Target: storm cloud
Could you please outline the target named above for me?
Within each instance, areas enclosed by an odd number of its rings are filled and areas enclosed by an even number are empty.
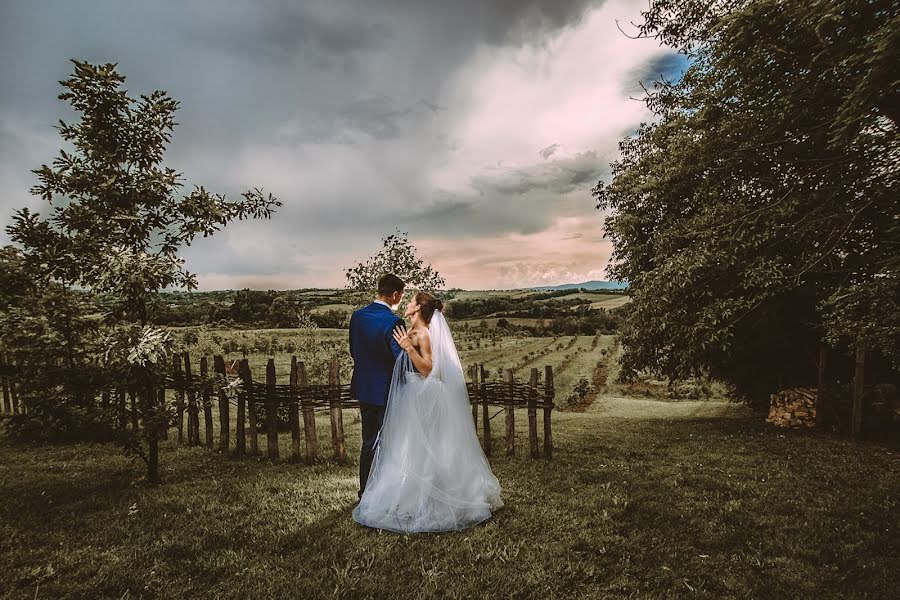
[[[400,228],[453,286],[486,288],[566,282],[553,278],[601,277],[610,252],[589,188],[606,177],[619,140],[649,116],[641,103],[633,100],[638,80],[679,73],[684,61],[650,40],[632,41],[619,32],[614,21],[638,20],[644,1],[595,1],[523,0],[428,2],[410,0],[175,2],[81,1],[0,2],[0,209],[6,225],[16,208],[46,209],[28,190],[36,182],[30,170],[51,161],[60,145],[53,123],[77,117],[57,96],[72,67],[69,58],[118,63],[132,96],[161,88],[180,101],[176,130],[165,162],[185,175],[187,190],[196,183],[234,198],[248,187],[259,186],[285,202],[273,220],[234,223],[212,238],[199,240],[183,252],[190,269],[199,274],[201,288],[342,286],[343,268],[377,250],[380,238]]]

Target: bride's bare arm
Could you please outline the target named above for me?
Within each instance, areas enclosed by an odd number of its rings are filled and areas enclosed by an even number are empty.
[[[394,338],[403,350],[407,352],[416,369],[422,374],[427,377],[430,373],[433,367],[432,360],[432,354],[430,340],[430,336],[424,332],[420,332],[417,337],[418,347],[414,346],[405,329],[398,327],[393,331]]]

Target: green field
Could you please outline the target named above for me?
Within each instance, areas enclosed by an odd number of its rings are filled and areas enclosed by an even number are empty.
[[[900,464],[896,453],[874,445],[856,445],[822,435],[787,432],[770,427],[739,405],[722,401],[674,402],[601,395],[584,413],[554,413],[555,455],[551,461],[526,458],[524,435],[517,438],[518,456],[490,458],[507,503],[489,523],[461,532],[407,536],[365,529],[351,521],[357,486],[358,425],[350,413],[345,417],[350,465],[324,460],[313,466],[251,458],[236,459],[202,448],[178,447],[173,438],[162,446],[163,486],[148,490],[135,481],[142,470],[109,446],[0,447],[0,596],[4,598],[533,598],[895,598],[899,596],[898,567]],[[327,421],[320,416],[319,439],[328,455]]]
[[[515,378],[525,381],[530,377],[530,368],[537,368],[543,381],[545,366],[550,365],[554,370],[557,401],[562,401],[569,395],[582,377],[591,380],[598,364],[603,358],[601,351],[612,347],[613,336],[595,336],[526,337],[461,330],[459,324],[454,324],[454,335],[462,364],[467,368],[474,363],[482,363],[492,379],[502,378],[505,369],[513,369]],[[310,383],[327,383],[330,360],[336,356],[341,366],[341,381],[347,383],[352,373],[352,360],[349,354],[348,331],[341,329],[257,329],[253,330],[224,330],[212,332],[226,340],[243,343],[250,347],[247,357],[254,380],[264,381],[268,358],[274,358],[277,383],[288,383],[292,354],[305,363]],[[199,364],[199,355],[211,355],[210,349],[202,345],[190,347],[195,370]],[[226,359],[243,358],[242,351],[224,352]],[[261,351],[259,346],[269,343],[275,350]],[[291,342],[293,350],[286,349]],[[185,334],[182,327],[179,335]]]
[[[603,308],[608,310],[622,306],[630,302],[630,297],[626,296],[614,296],[599,300],[593,301],[590,305],[591,309]]]

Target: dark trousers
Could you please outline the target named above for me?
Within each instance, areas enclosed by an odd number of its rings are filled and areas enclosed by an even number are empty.
[[[358,496],[361,497],[366,485],[375,452],[374,448],[377,435],[382,425],[386,406],[384,405],[376,405],[359,402],[362,424],[362,442],[360,458],[360,485]]]

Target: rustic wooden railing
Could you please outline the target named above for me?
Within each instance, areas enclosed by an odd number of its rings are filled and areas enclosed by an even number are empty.
[[[185,415],[187,415],[187,444],[200,445],[200,409],[204,411],[205,445],[213,447],[212,395],[217,397],[220,428],[219,449],[230,451],[230,405],[236,406],[235,454],[260,455],[258,435],[265,432],[268,458],[279,459],[278,429],[289,429],[292,437],[291,459],[301,460],[301,440],[300,419],[302,415],[306,460],[313,461],[319,457],[315,412],[328,410],[330,418],[333,457],[340,462],[346,461],[343,409],[359,408],[359,403],[351,397],[349,384],[340,383],[340,365],[336,358],[331,361],[328,384],[309,385],[304,363],[292,355],[289,384],[276,384],[275,359],[268,359],[265,382],[255,381],[247,359],[240,360],[236,375],[229,374],[222,356],[214,357],[215,378],[209,378],[207,358],[201,358],[199,378],[193,375],[189,356],[185,353],[174,357],[173,377],[166,382],[166,388],[175,391],[178,440],[184,442]],[[515,381],[511,370],[506,370],[504,382],[487,382],[483,364],[470,367],[467,387],[476,429],[481,411],[483,450],[488,457],[492,452],[491,420],[501,412],[506,414],[506,454],[515,455],[515,408],[527,409],[530,453],[532,458],[552,458],[553,445],[551,417],[554,395],[552,366],[545,367],[545,381],[540,383],[538,370],[533,368],[528,384]],[[543,445],[538,447],[537,411],[543,411]],[[235,399],[228,396],[229,380],[240,380]],[[490,406],[502,408],[490,416]]]
[[[232,416],[235,416],[233,451],[238,456],[260,454],[258,434],[265,433],[268,457],[279,459],[278,432],[291,431],[291,459],[314,461],[320,456],[315,414],[328,411],[330,418],[333,457],[342,463],[346,458],[343,410],[359,407],[359,403],[351,397],[349,384],[341,384],[339,359],[331,359],[328,384],[309,384],[305,364],[292,355],[289,384],[276,384],[275,359],[268,359],[264,382],[255,380],[247,359],[226,362],[222,356],[214,356],[211,370],[208,357],[200,357],[198,371],[194,370],[190,354],[183,352],[173,356],[172,374],[156,392],[160,405],[166,402],[167,392],[174,394],[177,442],[215,447],[215,421],[218,420],[218,449],[227,452],[232,451]],[[554,406],[553,369],[546,366],[544,380],[540,381],[538,369],[532,368],[528,383],[516,381],[511,370],[505,371],[503,381],[486,381],[484,364],[469,367],[467,387],[476,431],[481,419],[482,445],[486,456],[492,455],[492,420],[501,413],[505,413],[505,450],[508,455],[515,455],[516,428],[515,409],[526,409],[530,457],[551,459],[553,450],[551,414]],[[100,409],[111,412],[121,429],[139,430],[139,418],[135,391],[122,387],[103,391],[100,396]],[[0,382],[2,389],[1,417],[26,412],[26,406],[20,402],[16,389],[15,369],[0,357]],[[538,446],[538,410],[543,414],[543,444]],[[205,430],[202,442],[200,430],[201,411]],[[169,432],[167,428],[162,435],[168,440]],[[491,415],[491,407],[500,408]]]

